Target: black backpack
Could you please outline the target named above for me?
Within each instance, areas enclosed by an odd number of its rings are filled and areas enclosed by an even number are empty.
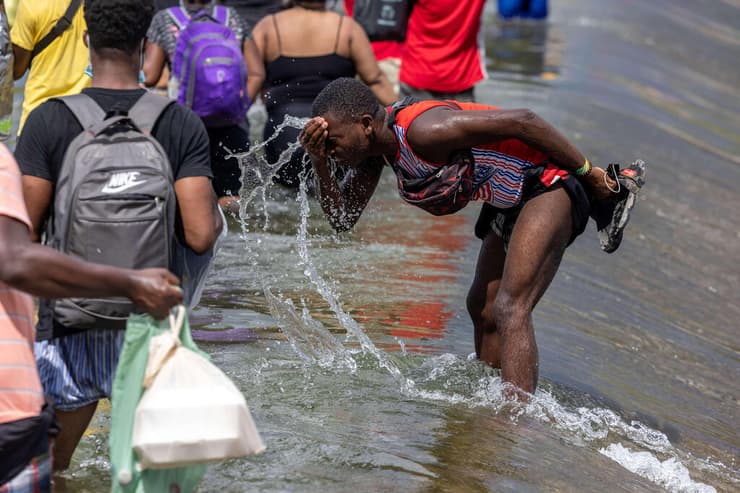
[[[353,18],[360,24],[367,34],[370,41],[405,41],[406,33],[410,12],[415,0],[356,0],[353,9]]]

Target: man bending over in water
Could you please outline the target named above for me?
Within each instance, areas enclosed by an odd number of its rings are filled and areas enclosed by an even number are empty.
[[[645,164],[640,160],[620,172],[610,165],[610,172],[592,166],[586,157],[557,130],[528,109],[508,110],[472,103],[404,100],[387,109],[378,104],[371,91],[358,80],[345,78],[330,83],[313,102],[313,117],[305,126],[300,140],[310,155],[319,185],[321,206],[333,227],[340,232],[354,227],[377,186],[384,163],[390,164],[402,183],[435,181],[465,151],[474,163],[471,192],[466,199],[485,201],[475,229],[482,242],[473,283],[466,302],[474,327],[477,358],[502,370],[502,379],[531,394],[535,390],[538,376],[538,358],[531,313],[554,277],[566,247],[584,230],[590,214],[597,222],[602,249],[612,253],[618,246],[637,193],[644,182]],[[331,157],[348,170],[339,184],[327,163]]]

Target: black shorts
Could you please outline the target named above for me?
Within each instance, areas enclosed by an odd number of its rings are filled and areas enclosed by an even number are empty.
[[[230,196],[238,196],[241,186],[241,173],[240,162],[236,157],[227,157],[233,153],[243,153],[249,151],[249,136],[247,123],[223,127],[215,127],[207,128],[209,138],[211,163],[213,178],[212,184],[217,197]]]
[[[517,206],[505,209],[497,208],[488,203],[484,203],[475,226],[475,236],[482,240],[492,232],[501,238],[507,247],[516,221],[525,203],[550,189],[539,179],[546,167],[540,166],[526,170],[521,202]],[[589,197],[580,181],[573,174],[555,182],[552,186],[561,184],[570,197],[572,206],[571,210],[573,231],[568,243],[570,245],[585,229],[589,219],[590,205]]]

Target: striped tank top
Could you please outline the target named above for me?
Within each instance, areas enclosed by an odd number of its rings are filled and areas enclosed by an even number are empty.
[[[548,157],[540,151],[531,147],[517,139],[508,139],[471,148],[475,160],[474,191],[473,200],[482,200],[498,208],[504,209],[517,206],[521,201],[526,170],[544,164]],[[445,101],[420,101],[398,111],[393,129],[400,149],[392,166],[401,169],[404,174],[411,178],[425,178],[437,172],[439,164],[427,162],[413,151],[406,138],[407,130],[416,117],[432,108],[451,105]],[[500,108],[474,103],[452,102],[464,110],[497,110]],[[553,169],[551,173],[544,173],[552,183],[544,183],[547,187],[567,174],[561,170]],[[551,164],[548,168],[555,168]]]

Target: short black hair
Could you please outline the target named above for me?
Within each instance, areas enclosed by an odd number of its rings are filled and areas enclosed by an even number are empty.
[[[362,115],[367,114],[377,116],[382,108],[371,90],[362,82],[354,78],[345,77],[333,80],[322,90],[314,100],[312,107],[312,116],[324,115],[330,112],[335,116],[345,121],[354,121]]]
[[[141,42],[144,38],[151,22],[154,12],[153,0],[84,0],[84,15],[88,31],[90,46],[97,51],[103,49],[116,49],[130,53],[138,50]]]

